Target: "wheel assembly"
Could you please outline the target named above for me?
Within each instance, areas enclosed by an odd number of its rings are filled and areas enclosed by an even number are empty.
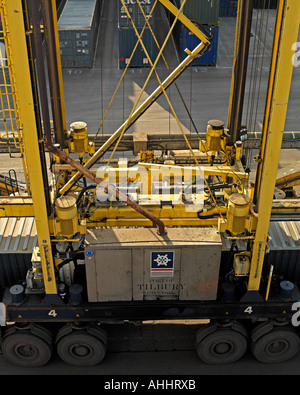
[[[22,329],[12,328],[8,329],[4,335],[1,346],[3,355],[7,361],[18,366],[31,367],[38,367],[46,365],[49,361],[52,355],[52,344],[51,346],[52,338],[50,332],[49,332],[43,328],[36,326],[32,326],[27,329]]]
[[[255,358],[259,361],[263,363],[279,363],[284,362],[292,358],[299,352],[300,348],[300,341],[299,336],[293,328],[289,327],[275,327],[275,328],[259,337],[256,341],[252,341],[251,350]]]
[[[242,326],[236,324],[238,331],[229,326],[223,327],[216,326],[211,328],[204,328],[204,332],[201,328],[196,335],[197,340],[196,347],[199,358],[205,363],[210,364],[229,364],[237,361],[244,355],[247,349],[247,337]]]
[[[105,332],[97,328],[75,329],[63,336],[58,335],[57,342],[57,353],[62,360],[67,363],[74,366],[94,366],[101,362],[105,356],[107,339]]]

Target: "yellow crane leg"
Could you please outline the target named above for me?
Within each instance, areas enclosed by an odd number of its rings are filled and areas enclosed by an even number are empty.
[[[299,28],[300,1],[290,0],[279,0],[273,47],[273,53],[271,63],[263,132],[262,144],[256,182],[256,193],[254,200],[258,214],[257,228],[252,251],[251,267],[248,284],[248,298],[251,292],[253,296],[259,290],[264,259],[274,191],[278,167],[287,109],[293,70],[293,44],[297,41]]]
[[[16,87],[19,101],[21,120],[21,126],[23,130],[24,145],[26,154],[29,177],[37,231],[46,296],[43,302],[54,301],[54,305],[60,299],[57,295],[57,291],[52,253],[47,211],[44,190],[37,131],[31,82],[24,23],[22,4],[21,0],[9,0],[3,2],[7,13],[7,22],[9,29],[10,42],[16,82]]]

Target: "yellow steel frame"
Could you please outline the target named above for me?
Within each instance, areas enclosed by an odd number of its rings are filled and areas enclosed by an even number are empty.
[[[165,205],[161,209],[159,205],[145,205],[141,204],[141,206],[145,208],[151,213],[162,220],[166,226],[207,226],[218,225],[219,212],[220,208],[215,208],[206,213],[205,212],[198,217],[197,212],[187,212],[184,204],[178,204],[174,203],[173,205]],[[140,227],[149,226],[153,226],[151,222],[144,218],[129,207],[117,207],[111,206],[109,207],[98,207],[94,209],[91,215],[86,222],[87,227],[128,226],[136,226]],[[222,214],[226,214],[227,210],[225,207],[221,207]],[[207,219],[206,216],[212,217]]]
[[[46,203],[44,193],[42,172],[39,149],[33,99],[29,65],[26,59],[28,59],[27,47],[25,37],[25,28],[24,24],[22,4],[21,0],[11,0],[7,1],[1,0],[1,7],[6,10],[9,29],[12,57],[15,73],[15,89],[19,98],[20,118],[20,126],[23,131],[24,147],[27,154],[27,161],[33,205],[39,244],[45,289],[46,295],[57,294],[54,268],[49,228]]]
[[[144,218],[139,218],[133,219],[129,218],[109,218],[102,222],[101,219],[92,219],[95,217],[91,217],[90,222],[92,223],[86,222],[88,228],[101,227],[130,227],[134,226],[141,227],[153,227],[151,221]],[[218,224],[218,220],[215,218],[204,219],[194,218],[170,218],[163,216],[159,216],[157,209],[152,212],[147,206],[147,210],[149,211],[161,219],[166,227],[170,227],[174,226],[178,227],[183,226],[192,227],[211,226],[215,226]],[[111,212],[108,213],[111,214]]]
[[[213,176],[217,176],[225,178],[228,177],[232,177],[238,179],[242,182],[247,182],[248,178],[248,173],[243,172],[236,170],[230,166],[225,166],[205,166],[201,167],[204,177]],[[173,174],[174,173],[183,174],[185,167],[181,166],[172,165],[172,166],[160,164],[144,163],[139,163],[139,166],[145,167],[145,168],[153,171],[165,169],[171,168]],[[192,175],[196,175],[199,170],[199,167],[194,167],[190,166],[185,169],[189,169],[192,173]]]
[[[175,15],[175,20],[179,19],[199,38],[201,39],[201,43],[192,51],[186,51],[188,55],[180,64],[159,86],[138,108],[136,108],[140,97],[143,90],[142,90],[138,99],[129,117],[118,129],[95,153],[85,164],[86,168],[90,169],[114,142],[123,135],[126,129],[140,117],[144,112],[166,89],[182,72],[206,46],[210,44],[210,42],[206,36],[190,21],[181,12],[184,2],[179,10],[168,0],[158,0]],[[59,191],[60,195],[64,195],[81,176],[81,173],[77,172]],[[169,36],[170,36],[172,29],[171,29],[166,39],[164,44],[160,50],[156,60],[152,67],[148,79],[153,71],[163,50]],[[139,39],[139,41],[141,36],[136,33]],[[127,9],[123,1],[121,0],[126,9]]]
[[[129,117],[126,122],[120,135],[118,142],[115,147],[111,155],[109,162],[113,156],[117,148],[119,142],[125,132],[127,126],[129,122],[130,117],[135,110],[137,106],[142,94],[148,83],[153,72],[154,72],[158,81],[160,87],[166,99],[170,109],[173,115],[190,151],[196,162],[197,160],[193,151],[180,123],[175,111],[158,75],[155,70],[157,64],[159,60],[162,55],[163,50],[172,32],[175,22],[173,24],[166,38],[162,47],[159,51],[159,53],[153,65],[153,63],[143,42],[141,36],[138,32],[136,27],[132,19],[131,20],[132,26],[134,30],[139,42],[143,49],[150,65],[151,66],[151,70],[144,85],[144,87],[141,91],[135,105],[134,106]],[[175,21],[178,19],[182,20],[188,26],[193,30],[202,41],[202,42],[198,47],[200,52],[201,46],[209,45],[209,41],[205,35],[192,23],[182,14],[182,10],[186,0],[183,1],[179,10],[175,7],[167,0],[165,2],[165,6],[169,5],[171,11],[175,16]],[[130,14],[127,7],[123,0],[120,0],[127,14],[128,18],[130,18]],[[136,0],[147,22],[148,23],[146,16],[139,0]],[[186,51],[189,56],[191,51],[187,49]],[[151,32],[153,36],[153,31],[151,31]]]
[[[300,185],[300,163],[298,162],[297,164],[293,163],[290,165],[286,167],[279,170],[277,174],[276,186],[279,188],[294,186]]]
[[[34,217],[34,208],[32,198],[29,196],[22,197],[14,196],[8,196],[10,197],[0,198],[0,217]]]
[[[248,285],[248,291],[259,291],[264,258],[274,191],[278,167],[285,121],[292,77],[293,69],[292,59],[294,54],[293,45],[297,40],[299,28],[300,1],[296,0],[279,0],[275,32],[267,97],[263,130],[263,135],[256,184],[256,192],[255,201],[258,213],[258,219],[256,232],[252,252],[251,268]]]
[[[225,182],[227,177],[231,177],[237,185],[237,190],[243,192],[246,190],[248,181],[248,173],[238,171],[229,166],[204,166],[200,168],[189,166],[189,167],[148,163],[138,163],[138,169],[133,172],[131,168],[118,168],[106,169],[102,178],[110,182],[112,175],[114,183],[118,184],[120,180],[127,181],[130,174],[135,175],[135,182],[138,178],[141,182],[141,189],[139,193],[139,204],[158,218],[162,219],[166,226],[202,226],[217,225],[219,215],[226,215],[227,208],[223,206],[217,206],[209,209],[208,213],[205,211],[198,216],[196,207],[193,212],[186,209],[186,205],[174,195],[168,195],[164,200],[164,195],[151,195],[152,185],[152,181],[159,181],[165,174],[171,186],[174,176],[177,180],[184,175],[186,169],[190,177],[198,176],[200,169],[204,179],[210,176],[216,176],[221,180]],[[87,226],[153,226],[150,220],[143,219],[141,215],[131,208],[127,206],[105,206],[97,207],[90,201],[87,207],[85,213],[91,212],[87,221]],[[160,201],[168,201],[171,199],[173,202],[160,208]],[[143,196],[147,197],[147,203],[143,202]],[[215,215],[215,218],[210,218]]]
[[[275,32],[274,44],[265,114],[263,135],[255,194],[255,202],[258,213],[256,233],[253,241],[251,266],[248,284],[248,291],[255,291],[259,290],[262,269],[272,207],[272,203],[281,146],[293,67],[292,60],[293,52],[292,47],[298,36],[300,8],[300,2],[293,0],[279,0],[278,13]],[[5,12],[9,28],[6,32],[9,37],[12,63],[15,77],[15,89],[18,99],[18,105],[20,112],[20,127],[24,142],[25,153],[30,153],[27,157],[28,172],[30,181],[31,198],[27,200],[15,200],[15,207],[12,203],[0,216],[7,215],[35,215],[46,295],[57,295],[54,266],[54,260],[52,255],[49,224],[44,193],[42,171],[38,146],[38,141],[30,74],[28,62],[24,61],[28,56],[26,49],[22,4],[21,0],[0,0],[1,7]],[[102,146],[91,159],[87,161],[86,167],[90,168],[112,143],[124,133],[125,127],[139,117],[145,110],[167,87],[209,42],[205,36],[175,7],[167,0],[158,0],[189,28],[202,42],[193,52],[188,51],[188,57],[170,74],[139,108],[132,112],[128,120]],[[122,207],[96,208],[89,219],[93,226],[101,226],[101,218],[106,218],[105,225],[116,226],[136,225],[141,226],[149,226],[149,221],[143,218],[139,218],[130,208]],[[216,225],[216,219],[197,218],[195,213],[186,214],[180,204],[173,207],[164,207],[160,208],[153,206],[149,208],[168,225]],[[222,175],[233,168],[214,168],[210,167],[207,173]],[[58,192],[62,194],[68,191],[73,182],[79,178],[80,174],[76,173],[66,185]],[[226,214],[226,208],[213,209],[212,213]],[[244,173],[239,173],[238,177],[244,181],[248,179]],[[62,85],[61,73],[59,73],[61,89]],[[142,164],[147,167],[154,165]],[[55,0],[51,3],[54,8]],[[152,65],[153,71],[156,63]]]

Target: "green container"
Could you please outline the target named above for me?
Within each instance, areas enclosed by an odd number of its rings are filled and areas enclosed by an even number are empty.
[[[220,0],[187,0],[183,8],[183,13],[192,21],[199,24],[214,25],[218,24],[219,18]],[[174,3],[179,8],[183,2],[183,0],[175,0]]]

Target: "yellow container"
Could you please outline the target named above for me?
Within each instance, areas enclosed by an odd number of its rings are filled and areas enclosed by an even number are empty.
[[[245,226],[247,218],[249,214],[250,203],[250,199],[247,195],[240,193],[235,193],[229,196],[229,201],[227,215],[227,228],[231,233],[235,234],[239,234],[245,232]]]
[[[76,199],[72,196],[62,196],[56,199],[55,203],[57,220],[58,220],[60,230],[60,234],[66,237],[71,237],[78,232],[78,225],[77,212]]]
[[[80,156],[84,155],[88,150],[88,146],[89,142],[88,139],[87,124],[84,122],[75,122],[70,125],[70,130],[72,141],[71,145],[72,151]]]
[[[207,126],[206,141],[206,149],[215,153],[221,150],[222,149],[221,142],[221,138],[223,134],[224,130],[224,122],[222,121],[216,120],[212,120],[210,121],[209,121]]]

